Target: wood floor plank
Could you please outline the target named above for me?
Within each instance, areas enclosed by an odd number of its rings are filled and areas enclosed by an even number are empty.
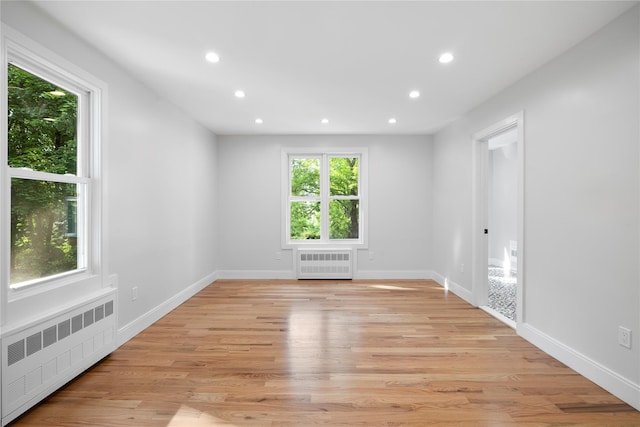
[[[272,427],[343,426],[391,427],[412,426],[621,426],[640,426],[640,413],[516,335],[513,330],[429,281],[260,281],[220,280],[199,293],[13,423],[17,426],[196,426],[259,426]]]

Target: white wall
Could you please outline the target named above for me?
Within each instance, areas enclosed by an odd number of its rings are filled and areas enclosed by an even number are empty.
[[[470,269],[460,272],[459,265],[471,263],[471,135],[519,111],[524,110],[525,167],[524,322],[518,329],[525,336],[636,406],[640,408],[640,346],[636,340],[631,351],[617,344],[618,325],[624,325],[640,335],[639,252],[639,90],[639,12],[637,7],[591,37],[442,130],[434,138],[434,269],[457,283],[463,291],[471,292]]]
[[[368,251],[359,251],[358,276],[394,277],[427,275],[432,269],[467,293],[471,291],[471,135],[516,112],[525,110],[525,318],[519,332],[640,408],[640,360],[637,342],[631,351],[617,345],[617,326],[624,325],[640,335],[639,252],[639,45],[638,7],[589,39],[453,123],[432,138],[425,136],[311,136],[297,137],[257,136],[215,137],[106,59],[25,2],[2,2],[2,20],[106,82],[109,87],[107,189],[110,272],[118,275],[120,290],[119,324],[129,336],[214,276],[216,270],[229,275],[292,275],[291,251],[284,251],[280,260],[275,259],[280,248],[280,150],[282,146],[368,146],[370,163],[369,246],[375,257],[369,261]],[[139,300],[131,302],[131,287],[139,287]]]
[[[20,2],[2,2],[2,20],[15,29],[108,84],[107,147],[105,202],[107,206],[106,237],[109,242],[109,273],[117,274],[119,285],[119,326],[126,336],[134,334],[195,287],[211,282],[216,268],[216,244],[215,240],[217,171],[216,166],[216,137],[173,106],[133,79],[123,70],[41,13],[31,4]],[[131,301],[132,286],[138,286],[138,301]],[[57,298],[54,292],[49,296],[53,302]]]
[[[282,250],[281,245],[281,153],[282,147],[368,147],[369,167],[369,250],[373,252],[373,260],[369,260],[369,251],[358,250],[356,277],[426,277],[431,267],[431,209],[432,149],[431,138],[427,136],[318,136],[218,136],[219,155],[217,168],[220,172],[218,241],[220,251],[219,260],[220,276],[225,277],[294,277],[294,267],[291,250]],[[276,260],[276,252],[282,252],[282,259]]]
[[[498,261],[496,265],[503,266],[506,256],[509,260],[510,241],[517,241],[517,181],[518,176],[517,143],[514,141],[508,145],[489,150],[488,204],[488,226],[489,230],[488,241],[488,259]],[[516,266],[514,264],[511,268],[515,270]]]

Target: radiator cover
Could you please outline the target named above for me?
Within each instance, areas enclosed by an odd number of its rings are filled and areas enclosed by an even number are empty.
[[[55,314],[12,330],[2,335],[2,426],[7,424],[79,374],[112,352],[116,347],[116,290],[109,290],[98,297],[94,297],[73,305]]]
[[[298,249],[296,252],[296,276],[300,279],[353,279],[353,249]]]

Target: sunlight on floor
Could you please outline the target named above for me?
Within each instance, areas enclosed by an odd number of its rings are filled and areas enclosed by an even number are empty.
[[[373,288],[389,290],[416,290],[415,288],[401,287],[400,286],[386,285],[378,284],[380,285],[369,285],[369,287]]]
[[[236,425],[230,422],[218,418],[185,405],[182,405],[176,413],[171,419],[167,425],[167,427],[216,427],[221,426],[232,427],[236,427]]]

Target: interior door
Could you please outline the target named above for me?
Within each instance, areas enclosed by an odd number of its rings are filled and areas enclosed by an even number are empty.
[[[517,324],[524,321],[523,299],[524,239],[523,225],[524,185],[524,158],[523,113],[517,113],[475,134],[472,139],[473,174],[472,289],[475,304],[515,328]]]

